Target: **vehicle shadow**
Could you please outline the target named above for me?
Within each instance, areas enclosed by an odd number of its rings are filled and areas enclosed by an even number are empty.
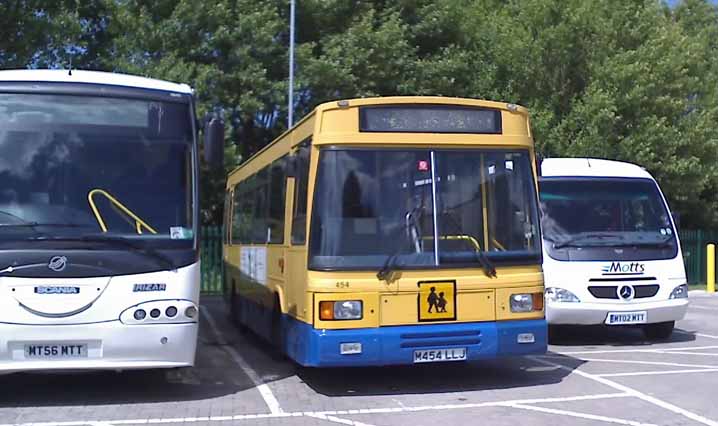
[[[201,320],[195,367],[169,370],[156,370],[113,372],[16,373],[0,375],[0,385],[7,390],[0,398],[0,408],[11,407],[36,407],[114,405],[141,403],[186,402],[197,401],[202,404],[205,400],[236,394],[246,390],[254,392],[255,385],[237,364],[227,347],[232,347],[246,357],[242,348],[249,346],[256,357],[257,345],[252,339],[239,334],[227,317],[225,309],[216,309],[223,302],[210,300],[212,315],[220,332],[219,337],[207,320]],[[263,363],[268,377],[277,380],[294,375],[294,366],[286,362],[264,356]]]
[[[569,357],[560,363],[569,366],[570,370],[551,367],[528,357],[509,358],[467,363],[443,363],[402,366],[324,369],[298,368],[298,375],[306,384],[316,392],[326,396],[368,396],[411,394],[446,393],[521,388],[543,385],[561,382],[574,369],[581,365],[584,361]]]
[[[689,342],[696,340],[694,332],[687,331],[676,327],[670,338],[661,340],[652,340],[645,337],[640,327],[613,327],[601,325],[591,325],[589,326],[567,326],[551,327],[549,333],[549,341],[550,345],[561,347],[569,347],[580,346],[590,350],[600,347],[622,347],[626,346],[639,347],[649,347],[662,344]]]

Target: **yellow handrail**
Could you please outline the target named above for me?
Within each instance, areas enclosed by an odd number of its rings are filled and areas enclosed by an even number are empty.
[[[494,246],[503,251],[506,251],[505,247],[501,244],[494,238],[491,239]]]
[[[467,240],[471,242],[474,247],[476,251],[482,251],[479,242],[473,237],[469,235],[445,235],[439,237],[439,240]],[[425,236],[421,239],[428,240],[434,240],[433,236]]]
[[[134,213],[126,207],[118,200],[106,191],[99,189],[93,189],[88,194],[88,201],[97,221],[103,232],[107,232],[107,227],[99,211],[96,206],[93,198],[96,193],[102,195],[110,201],[114,206],[118,208],[129,217],[133,219],[135,222],[136,229],[138,234],[142,234],[142,226],[152,233],[157,235],[157,231],[141,219]]]

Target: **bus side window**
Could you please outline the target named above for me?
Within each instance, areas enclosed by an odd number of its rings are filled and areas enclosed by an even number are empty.
[[[269,243],[280,244],[284,243],[285,202],[286,182],[286,173],[285,156],[271,163],[270,175],[269,208],[269,220],[268,224],[270,231]]]
[[[294,196],[295,194],[291,239],[292,245],[302,245],[306,243],[307,207],[308,187],[310,154],[309,141],[302,143],[296,154],[295,187]]]
[[[231,213],[233,193],[228,189],[225,194],[224,206],[223,219],[223,244],[230,244],[230,234],[232,214]]]
[[[242,201],[241,197],[244,185],[236,184],[233,190],[233,198],[232,203],[233,207],[230,218],[230,221],[227,226],[231,229],[231,237],[230,244],[237,244],[241,243],[241,230],[240,226],[242,219]]]
[[[264,244],[268,242],[268,219],[269,175],[269,170],[266,166],[258,172],[254,177],[255,181],[253,196],[254,200],[254,208],[253,219],[251,228],[251,243],[256,244]]]

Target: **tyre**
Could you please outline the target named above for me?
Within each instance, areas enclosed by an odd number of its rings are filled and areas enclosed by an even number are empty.
[[[643,331],[644,335],[649,339],[656,340],[664,340],[669,338],[672,334],[674,328],[675,322],[671,320],[670,322],[666,322],[650,324],[644,326]]]
[[[241,305],[239,301],[239,297],[235,290],[236,290],[236,284],[233,280],[230,296],[230,318],[231,322],[235,325],[240,332],[244,332],[246,330],[245,326],[241,323]]]

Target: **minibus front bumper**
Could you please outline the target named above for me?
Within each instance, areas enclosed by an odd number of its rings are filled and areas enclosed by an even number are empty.
[[[688,299],[678,299],[638,303],[634,302],[626,303],[602,303],[568,302],[548,302],[546,306],[546,318],[548,323],[554,325],[594,325],[605,324],[609,313],[634,312],[646,312],[646,323],[654,323],[676,321],[684,317],[688,307]]]

